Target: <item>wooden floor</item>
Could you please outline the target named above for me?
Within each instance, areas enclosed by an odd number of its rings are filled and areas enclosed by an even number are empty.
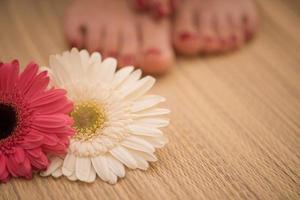
[[[153,92],[164,95],[168,98],[167,106],[172,109],[171,124],[165,131],[170,140],[167,147],[157,152],[159,160],[146,172],[128,170],[127,176],[114,186],[104,183],[99,179],[93,184],[70,182],[66,178],[59,179],[35,177],[30,181],[15,179],[6,184],[0,184],[0,199],[152,199],[300,199],[300,11],[300,4],[298,0],[264,0],[258,2],[261,15],[261,27],[257,38],[240,51],[220,56],[201,57],[193,59],[179,58],[174,71],[159,80]],[[41,64],[47,64],[48,54],[59,53],[67,48],[61,25],[63,11],[67,3],[60,0],[0,0],[0,59],[5,62],[18,57],[24,66],[29,60],[34,60]]]

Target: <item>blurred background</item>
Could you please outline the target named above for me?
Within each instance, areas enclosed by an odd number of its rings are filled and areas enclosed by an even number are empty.
[[[168,97],[167,105],[172,111],[171,124],[165,131],[171,142],[165,149],[158,151],[159,161],[153,164],[148,172],[131,171],[114,187],[97,180],[94,184],[72,183],[65,179],[41,178],[36,175],[32,182],[16,179],[0,187],[0,199],[74,199],[78,198],[101,199],[262,199],[300,199],[300,0],[263,0],[257,2],[260,18],[260,27],[254,40],[238,51],[218,55],[189,58],[182,57],[177,58],[174,69],[168,74],[160,78],[152,92]],[[23,66],[31,60],[43,65],[47,65],[49,55],[59,53],[70,48],[65,39],[62,26],[64,10],[71,1],[59,0],[0,0],[0,60],[7,62],[18,57]]]

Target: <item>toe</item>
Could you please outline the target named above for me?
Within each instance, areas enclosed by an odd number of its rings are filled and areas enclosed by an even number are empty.
[[[120,47],[120,34],[119,29],[118,29],[114,26],[110,27],[106,27],[106,30],[103,45],[103,53],[104,57],[111,57],[118,58],[119,51]]]
[[[249,3],[245,5],[244,12],[243,20],[244,22],[244,28],[245,36],[246,40],[250,40],[253,36],[255,31],[256,31],[258,23],[257,14],[257,12],[255,6],[252,1],[249,1]]]
[[[216,23],[216,15],[213,14],[216,12],[207,12],[203,11],[205,12],[200,13],[198,23],[199,21],[199,27],[200,51],[206,53],[212,53],[218,51],[220,48],[220,43],[217,32]]]
[[[119,58],[118,63],[119,67],[120,67],[131,65],[136,65],[137,56],[138,48],[138,38],[137,29],[136,29],[133,27],[127,26],[124,30],[121,35],[121,44],[122,42]]]
[[[232,27],[230,23],[229,16],[228,18],[229,14],[226,12],[218,12],[217,16],[216,17],[216,27],[218,35],[219,45],[219,49],[215,50],[218,51],[223,52],[229,50],[231,47],[232,49],[232,44],[230,36],[232,29]]]
[[[151,0],[153,1],[152,8],[154,12],[155,15],[159,17],[165,17],[170,15],[172,11],[172,7],[171,0]]]
[[[144,17],[141,22],[141,29],[142,49],[141,54],[138,61],[139,66],[143,69],[145,73],[154,74],[160,74],[164,73],[170,69],[173,63],[174,59],[174,54],[171,47],[169,31],[170,25],[168,20],[164,19],[159,21],[160,22],[154,21],[149,17]]]
[[[101,26],[100,27],[99,23],[90,23],[87,27],[86,33],[85,36],[85,43],[86,47],[89,52],[100,51],[102,48],[102,42],[103,34]]]
[[[199,51],[199,39],[196,25],[195,20],[195,13],[193,7],[189,5],[182,5],[182,7],[178,12],[175,18],[173,32],[173,40],[174,46],[177,52],[187,55],[194,55],[198,53]]]
[[[71,10],[69,10],[65,13],[64,24],[65,34],[68,41],[72,47],[82,48],[84,40],[83,36],[82,29],[84,22],[84,20]]]
[[[245,39],[244,28],[243,23],[243,19],[242,14],[238,13],[233,13],[230,17],[231,24],[232,28],[231,34],[232,48],[239,48],[244,45]]]

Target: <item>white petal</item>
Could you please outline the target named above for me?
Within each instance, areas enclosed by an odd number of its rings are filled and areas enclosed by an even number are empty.
[[[113,174],[110,170],[108,166],[107,160],[106,160],[105,156],[96,156],[98,157],[93,157],[92,160],[93,165],[96,172],[101,179],[108,182],[112,184],[116,183],[117,179],[117,176]]]
[[[124,147],[118,146],[110,150],[110,153],[117,159],[124,164],[129,168],[133,169],[137,168],[137,164],[135,160],[131,155]]]
[[[134,71],[133,71],[124,81],[120,86],[118,89],[121,91],[125,91],[129,89],[130,88],[135,86],[137,82],[140,78],[142,74],[141,70],[139,69]]]
[[[135,124],[144,125],[152,127],[152,126],[158,128],[165,127],[169,125],[169,119],[163,118],[140,118],[142,119],[138,119],[134,121]]]
[[[161,148],[165,146],[169,141],[167,137],[164,136],[160,137],[154,137],[140,136],[144,139],[151,144],[156,148]]]
[[[166,98],[156,95],[150,95],[152,96],[147,96],[147,97],[140,100],[134,102],[131,108],[131,112],[139,112],[139,111],[147,109],[152,107],[166,100],[164,99]]]
[[[130,136],[130,137],[125,138],[121,144],[126,147],[132,149],[139,151],[147,152],[152,153],[156,150],[154,148],[151,144],[144,140],[134,136]]]
[[[120,177],[124,177],[125,175],[125,168],[123,164],[119,161],[113,157],[112,156],[108,156],[106,157],[108,165],[108,166],[112,173],[113,173],[117,176]]]
[[[139,97],[143,95],[151,89],[155,82],[155,80],[154,78],[150,76],[147,76],[139,80],[133,85],[128,86],[123,88],[123,96],[127,98],[125,99],[134,99]]]
[[[132,154],[134,154],[139,156],[150,162],[154,162],[157,161],[157,157],[153,154],[155,153],[150,153],[138,151],[132,150],[127,150]]]
[[[98,77],[102,82],[106,83],[110,83],[112,80],[117,66],[117,62],[116,59],[112,58],[106,58],[102,63],[100,68],[99,66],[99,77]]]
[[[144,170],[148,169],[149,165],[147,161],[143,156],[144,155],[139,154],[135,151],[130,151],[131,154],[136,161],[137,165],[138,168]]]
[[[80,55],[81,61],[82,66],[88,66],[89,64],[89,55],[88,51],[83,49],[83,50],[80,51]]]
[[[159,137],[163,135],[162,131],[156,128],[144,126],[138,125],[136,125],[132,124],[134,125],[129,125],[127,126],[128,130],[130,130],[131,133],[137,135],[141,135],[155,137]]]
[[[113,79],[112,84],[112,88],[115,88],[119,86],[130,74],[134,69],[134,67],[130,66],[122,68],[121,69],[117,71]]]
[[[58,157],[50,157],[49,160],[50,160],[50,164],[47,169],[47,170],[40,173],[42,177],[43,176],[48,176],[50,175],[55,171],[62,166],[63,162],[63,159],[62,159]]]
[[[62,167],[62,171],[65,176],[70,176],[74,173],[75,169],[76,162],[76,158],[72,153],[68,153],[70,154],[67,154],[64,160],[63,166]]]
[[[90,57],[90,64],[98,62],[101,62],[101,58],[102,58],[100,53],[98,52],[93,52]]]
[[[77,179],[75,172],[74,170],[74,173],[71,175],[66,177],[68,178],[68,179],[72,181],[76,181]]]
[[[85,181],[89,183],[90,183],[95,181],[96,177],[96,173],[94,167],[91,167],[89,176],[88,180]]]
[[[159,108],[154,108],[146,110],[133,114],[135,115],[133,116],[140,117],[146,117],[155,116],[169,114],[170,112],[170,110],[169,109]]]
[[[76,172],[75,170],[76,176],[77,178],[82,181],[86,181],[88,180],[91,168],[91,161],[89,157],[77,157],[76,160]]]
[[[62,172],[61,168],[59,168],[55,170],[52,174],[53,177],[57,178],[61,176],[62,176]]]

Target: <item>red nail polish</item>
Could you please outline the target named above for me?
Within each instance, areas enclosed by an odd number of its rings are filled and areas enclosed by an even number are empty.
[[[246,40],[250,40],[253,36],[253,32],[252,32],[248,30],[245,31],[245,36]]]
[[[237,42],[237,38],[236,35],[232,35],[230,38],[230,40],[232,43],[236,43]]]
[[[195,35],[191,33],[187,32],[183,32],[185,33],[180,34],[180,39],[183,40],[187,40],[192,38],[196,36]]]
[[[134,56],[132,55],[124,55],[122,58],[122,64],[127,65],[135,64],[134,63]]]
[[[204,39],[205,42],[209,44],[212,43],[213,40],[212,39],[210,36],[205,36]]]
[[[78,42],[74,40],[73,41],[72,40],[70,44],[71,46],[72,47],[77,47],[78,49],[79,45]]]
[[[160,54],[160,50],[156,48],[151,48],[145,51],[147,52],[145,53],[150,54]]]
[[[116,58],[118,54],[116,51],[110,51],[107,55],[109,56],[107,57],[112,57]]]
[[[225,46],[226,44],[226,40],[224,39],[220,39],[220,42],[222,46]]]
[[[137,0],[137,6],[141,9],[145,9],[146,8],[146,4],[145,0]]]

